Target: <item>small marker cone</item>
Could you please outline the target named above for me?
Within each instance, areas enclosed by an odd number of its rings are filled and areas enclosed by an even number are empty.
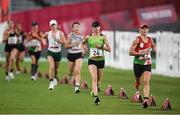
[[[164,102],[161,109],[165,111],[171,110],[172,109],[169,99],[167,98]]]
[[[84,79],[81,85],[81,88],[84,89],[88,89],[87,81],[85,80]]]
[[[143,102],[142,97],[140,93],[140,92],[137,91],[133,96],[131,99],[132,102],[141,103]]]
[[[119,97],[122,99],[128,99],[128,97],[124,89],[122,88],[121,87]]]
[[[110,96],[114,95],[114,92],[111,85],[108,85],[108,86],[105,91],[104,93],[106,96]]]

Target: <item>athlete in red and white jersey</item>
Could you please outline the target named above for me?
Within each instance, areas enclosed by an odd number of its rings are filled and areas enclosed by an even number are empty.
[[[156,49],[155,44],[152,39],[153,38],[148,37],[147,34],[149,30],[149,26],[145,24],[141,25],[140,25],[139,29],[140,35],[134,41],[130,48],[129,54],[131,55],[129,56],[135,56],[134,61],[134,65],[133,70],[134,68],[134,73],[136,80],[135,87],[136,85],[137,90],[139,89],[141,76],[143,76],[144,88],[144,97],[143,108],[147,108],[148,106],[148,100],[150,89],[149,80],[150,82],[151,74],[151,51],[154,50],[152,51],[156,52]]]
[[[32,63],[31,66],[31,80],[36,80],[37,78],[38,62],[39,59],[41,54],[42,46],[42,41],[44,37],[44,36],[43,32],[39,31],[39,27],[37,22],[35,21],[33,22],[32,23],[32,29],[30,33],[29,31],[28,37],[27,44],[26,42],[26,47],[28,47],[28,51],[31,58]]]

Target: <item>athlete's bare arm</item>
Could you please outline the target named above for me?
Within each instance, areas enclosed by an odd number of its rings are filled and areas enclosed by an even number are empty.
[[[84,54],[88,52],[88,49],[86,44],[81,43],[82,54]],[[83,39],[84,41],[85,37],[83,34]]]
[[[152,48],[154,52],[158,52],[157,51],[156,45],[152,39],[151,38],[152,43],[151,41],[152,45]]]
[[[7,40],[9,35],[9,31],[7,29],[3,34],[3,42],[4,44]]]
[[[107,51],[110,52],[111,52],[111,48],[107,39],[105,35],[104,37],[104,43],[105,43],[102,49]]]
[[[87,42],[89,38],[89,35],[85,36],[82,42],[82,43],[84,46]]]
[[[60,38],[59,43],[61,43],[63,46],[65,43],[65,36],[63,32],[61,30],[60,32],[60,36],[61,40]]]

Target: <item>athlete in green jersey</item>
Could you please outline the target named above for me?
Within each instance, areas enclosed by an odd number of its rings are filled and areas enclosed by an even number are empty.
[[[96,21],[95,20],[92,24],[92,34],[89,35],[85,37],[84,41],[83,39],[83,44],[89,43],[88,44],[90,48],[88,64],[89,69],[92,79],[92,94],[94,95],[95,99],[94,101],[96,105],[98,105],[100,101],[100,100],[98,96],[98,86],[101,80],[103,74],[104,64],[105,66],[104,50],[105,50],[109,52],[111,51],[111,49],[107,39],[106,38],[100,31],[101,27],[100,28],[100,23]]]

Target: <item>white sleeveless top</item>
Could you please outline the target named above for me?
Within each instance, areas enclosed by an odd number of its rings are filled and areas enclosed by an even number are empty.
[[[60,52],[61,50],[61,44],[58,42],[56,42],[60,40],[60,31],[57,31],[55,37],[52,36],[52,31],[49,31],[48,34],[48,50],[56,53],[56,52]]]
[[[78,35],[73,33],[71,33],[71,38],[70,36],[71,42],[73,45],[75,42],[79,42],[81,43],[77,46],[75,46],[73,47],[68,49],[68,52],[71,53],[78,53],[82,52],[81,44],[83,39],[83,35],[82,34]]]

